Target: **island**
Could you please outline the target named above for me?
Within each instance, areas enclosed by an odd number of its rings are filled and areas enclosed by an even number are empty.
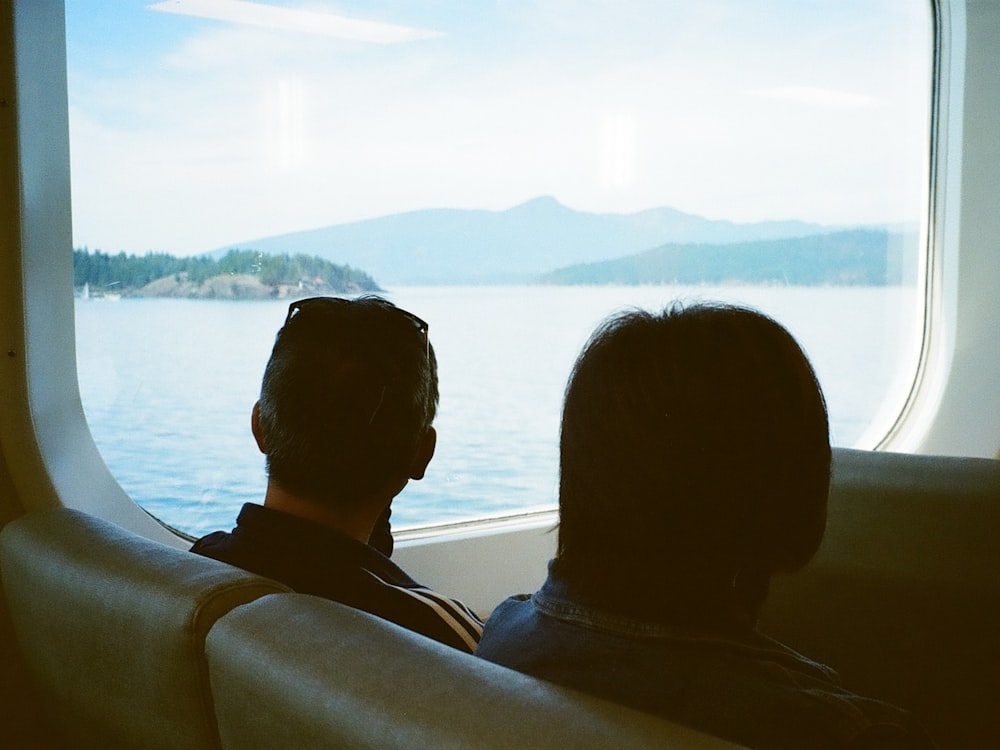
[[[710,284],[789,285],[818,286],[896,285],[915,283],[917,262],[904,252],[904,247],[916,245],[915,240],[883,229],[854,229],[799,237],[712,244],[669,243],[643,252],[603,261],[564,266],[537,277],[536,283],[558,285],[618,284],[622,285],[659,284],[693,285]]]
[[[210,256],[178,257],[163,253],[150,253],[141,256],[122,253],[112,255],[84,248],[73,250],[74,285],[80,297],[153,297],[238,300],[292,298],[317,295],[353,294],[382,291],[373,278],[364,271],[305,254],[267,254],[254,250],[232,249],[217,259]]]

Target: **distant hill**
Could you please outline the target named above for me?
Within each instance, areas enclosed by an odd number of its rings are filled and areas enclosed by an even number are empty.
[[[911,282],[915,277],[915,264],[904,264],[903,233],[863,229],[784,239],[762,240],[729,244],[668,244],[636,254],[596,263],[576,264],[539,276],[537,282],[553,284],[718,284],[881,285]]]
[[[614,258],[670,243],[735,243],[815,235],[833,231],[830,227],[796,221],[741,224],[699,217],[669,208],[658,208],[631,214],[590,213],[572,210],[550,197],[540,197],[504,211],[453,209],[429,209],[241,242],[219,249],[217,257],[232,248],[250,248],[270,253],[304,253],[363,268],[383,284],[458,284],[526,282],[554,269],[576,263],[588,263]]]

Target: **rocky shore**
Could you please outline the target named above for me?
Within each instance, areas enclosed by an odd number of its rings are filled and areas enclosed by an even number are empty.
[[[305,282],[294,284],[264,285],[256,276],[248,274],[225,274],[212,277],[199,283],[190,280],[183,274],[158,279],[138,289],[128,292],[126,296],[195,299],[245,300],[292,299],[304,296],[342,294],[359,294],[368,290],[353,285],[349,288],[337,289],[325,283]]]

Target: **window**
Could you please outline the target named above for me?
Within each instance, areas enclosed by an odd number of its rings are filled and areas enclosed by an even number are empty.
[[[921,337],[932,63],[932,18],[929,3],[878,1],[536,2],[398,4],[391,2],[122,2],[106,9],[66,0],[79,379],[90,428],[109,466],[128,493],[162,520],[193,535],[230,526],[241,503],[262,498],[265,468],[249,433],[249,414],[287,299],[249,299],[276,258],[301,254],[367,272],[389,299],[427,320],[440,365],[439,447],[426,479],[409,486],[392,512],[396,526],[427,524],[552,506],[556,499],[558,418],[562,391],[575,355],[599,319],[624,306],[659,307],[677,298],[737,300],[762,309],[786,324],[809,351],[828,397],[837,445],[873,446],[899,413],[915,374]],[[317,288],[319,275],[290,263],[264,286],[284,294]],[[229,249],[243,250],[247,267],[218,265]],[[150,287],[151,267],[167,273]]]

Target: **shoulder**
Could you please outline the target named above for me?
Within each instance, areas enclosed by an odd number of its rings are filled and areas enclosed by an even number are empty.
[[[473,610],[460,601],[444,596],[433,590],[418,584],[387,580],[381,577],[375,572],[368,570],[369,584],[363,599],[352,603],[357,607],[450,646],[470,653],[474,651],[483,633],[483,621]]]
[[[529,595],[516,595],[503,601],[492,612],[486,622],[481,639],[475,653],[482,658],[507,666],[516,667],[512,660],[519,653],[523,655],[523,647],[531,648],[535,642],[535,611]]]
[[[730,665],[733,669],[729,676],[732,684],[740,686],[739,694],[753,702],[760,716],[769,718],[763,724],[782,735],[805,746],[818,746],[821,741],[832,747],[855,750],[931,750],[935,747],[910,712],[886,702],[855,693],[843,686],[834,670],[786,648],[758,652],[749,669]]]
[[[230,534],[222,531],[216,531],[200,538],[194,543],[190,549],[191,552],[205,556],[213,557],[212,552],[224,547],[228,541]]]

